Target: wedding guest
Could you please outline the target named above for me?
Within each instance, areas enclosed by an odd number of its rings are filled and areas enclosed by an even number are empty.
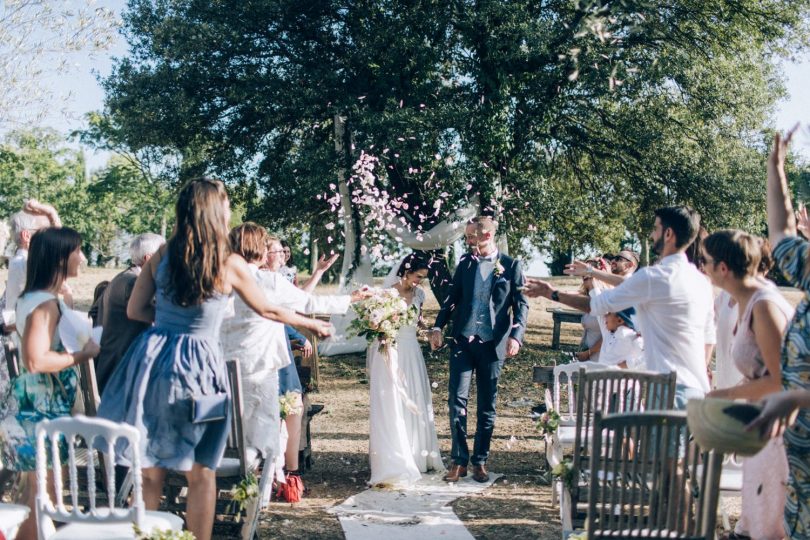
[[[736,385],[743,380],[743,376],[735,365],[730,350],[734,329],[736,327],[739,313],[736,300],[726,291],[721,288],[714,302],[716,334],[715,369],[716,373],[712,381],[712,387],[719,389],[728,388]],[[772,252],[768,239],[756,238],[760,248],[760,261],[757,271],[757,277],[765,287],[777,287],[767,277],[774,263]]]
[[[241,364],[246,357],[250,361],[259,353],[265,352],[260,359],[255,361],[257,366],[274,365],[278,376],[276,403],[277,408],[278,397],[290,392],[297,394],[296,408],[302,413],[288,415],[285,420],[288,436],[284,457],[285,467],[292,476],[297,476],[299,469],[299,450],[303,409],[301,397],[303,390],[292,355],[289,339],[282,325],[268,323],[259,328],[254,323],[254,318],[242,318],[237,304],[235,323],[237,327],[234,337],[228,336],[227,341],[235,352],[229,352],[240,359]],[[276,304],[304,313],[346,313],[351,302],[367,297],[370,293],[366,291],[356,291],[349,295],[313,295],[293,285],[279,270],[283,266],[286,255],[279,239],[266,235],[265,230],[254,224],[243,224],[232,233],[232,250],[243,249],[240,245],[251,245],[262,240],[266,246],[264,254],[265,271],[259,271],[260,258],[251,253],[251,259],[260,286],[268,300]],[[278,426],[276,422],[275,435],[256,428],[252,446],[256,446],[260,451],[277,440]],[[270,412],[273,418],[260,416],[260,425],[269,425],[278,418],[275,410]],[[256,390],[259,395],[268,395],[272,390],[268,383]],[[254,341],[257,339],[269,340],[264,347]],[[230,331],[232,322],[228,321],[226,329]],[[256,385],[262,384],[257,375]],[[257,401],[257,409],[263,404]],[[261,441],[273,437],[265,443]],[[247,339],[240,338],[247,334]]]
[[[32,235],[26,245],[28,249],[25,285],[16,303],[16,332],[20,338],[21,374],[12,381],[11,393],[4,397],[3,418],[0,422],[0,445],[4,466],[24,473],[25,477],[22,500],[31,510],[28,518],[20,527],[17,539],[37,539],[35,501],[37,488],[36,475],[36,426],[39,421],[69,416],[77,394],[78,374],[74,366],[90,359],[99,352],[98,345],[90,339],[79,352],[66,353],[56,329],[62,313],[67,308],[58,296],[66,280],[77,276],[84,259],[81,249],[81,236],[74,230],[66,227],[42,229]]]
[[[123,465],[128,465],[127,452],[139,451],[143,470],[143,498],[147,509],[154,510],[159,506],[167,469],[185,472],[188,483],[186,525],[198,540],[211,539],[216,497],[216,470],[221,460],[230,430],[229,384],[220,339],[220,327],[230,293],[235,292],[252,309],[267,319],[301,326],[325,335],[329,333],[329,326],[270,304],[256,283],[246,262],[240,255],[228,253],[228,228],[230,206],[223,184],[216,180],[201,178],[190,182],[181,189],[176,205],[176,224],[171,238],[148,261],[138,277],[127,307],[129,319],[155,324],[137,337],[110,377],[101,400],[97,416],[134,425],[141,433],[139,449],[129,449],[120,456]],[[207,406],[198,408],[193,404],[204,400]]]
[[[15,304],[25,285],[27,259],[30,242],[33,235],[39,230],[49,227],[61,227],[61,222],[55,209],[51,206],[32,199],[27,201],[22,211],[18,212],[11,216],[10,223],[13,240],[16,246],[15,254],[9,261],[6,286],[0,308],[5,313],[3,322],[5,334],[13,332],[14,328],[14,320]],[[65,299],[68,305],[72,306],[72,298],[70,295]],[[59,293],[69,293],[69,288],[67,288]],[[4,320],[7,315],[10,320]]]
[[[586,312],[591,312],[597,315],[621,311],[633,306],[636,310],[635,322],[644,338],[644,362],[646,369],[662,373],[677,372],[675,405],[682,410],[690,398],[703,396],[709,389],[706,359],[706,345],[714,342],[714,323],[712,309],[712,290],[707,278],[688,262],[684,252],[698,234],[700,216],[686,206],[658,208],[652,235],[653,249],[661,258],[656,265],[642,268],[613,289],[604,291],[594,298],[585,298],[579,295],[559,291],[545,281],[527,279],[526,294],[531,297],[542,296]]]
[[[602,325],[598,316],[588,313],[584,313],[581,319],[581,324],[583,328],[583,335],[580,344],[580,351],[575,353],[578,361],[589,361],[598,362],[603,339]],[[588,295],[593,286],[593,278],[589,276],[583,276],[583,281],[579,291],[583,295]]]
[[[103,328],[100,346],[102,351],[95,360],[95,368],[99,392],[102,393],[112,373],[136,337],[151,325],[142,321],[132,320],[127,317],[127,307],[137,279],[144,266],[166,241],[162,236],[151,233],[145,233],[136,237],[129,246],[130,266],[113,278],[102,296],[101,302],[99,323]]]
[[[291,250],[290,246],[286,240],[279,240],[280,243],[284,261],[282,265],[277,271],[292,283],[297,286],[297,268],[293,265],[289,264],[292,258]]]
[[[585,330],[580,345],[581,351],[575,353],[578,360],[598,362],[602,345],[608,333],[605,324],[605,316],[599,316],[589,313],[584,313],[581,320],[581,324]],[[597,295],[606,287],[611,287],[601,281],[595,280],[592,275],[582,275],[582,284],[579,290],[581,295],[591,297]],[[606,257],[585,261],[591,267],[601,271],[608,271],[610,267]]]
[[[643,352],[644,346],[642,337],[636,330],[632,317],[636,313],[632,307],[617,313],[612,312],[605,315],[605,325],[609,334],[605,337],[600,356],[600,363],[627,369],[643,369]]]
[[[789,143],[796,128],[783,137],[778,132],[774,139],[774,145],[767,163],[767,202],[769,241],[774,247],[774,257],[779,268],[790,284],[804,291],[805,299],[798,306],[786,333],[781,355],[782,385],[784,390],[810,390],[810,365],[807,360],[810,350],[810,304],[807,300],[810,289],[810,263],[808,259],[809,244],[807,240],[797,236],[796,224],[784,165]],[[784,432],[784,442],[789,464],[789,474],[784,512],[786,537],[801,538],[810,536],[810,411],[801,408],[794,424]]]
[[[737,386],[711,391],[708,396],[755,401],[781,389],[780,351],[783,333],[794,311],[776,287],[766,286],[757,276],[761,250],[757,239],[741,231],[720,230],[707,237],[703,243],[704,270],[714,285],[729,293],[736,301],[740,314],[732,336],[730,352],[737,368],[745,377]],[[784,508],[788,465],[782,438],[774,438],[758,454],[743,461],[742,513],[735,529],[736,534],[765,540],[784,538],[781,510]]]

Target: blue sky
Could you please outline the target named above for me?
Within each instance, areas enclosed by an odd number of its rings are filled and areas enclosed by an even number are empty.
[[[60,107],[53,107],[54,113],[45,117],[42,125],[52,127],[62,132],[67,133],[81,126],[81,118],[85,113],[103,108],[103,92],[96,79],[94,71],[106,77],[111,71],[113,57],[126,55],[127,50],[125,41],[120,36],[110,51],[90,57],[83,55],[74,55],[72,59],[73,69],[69,74],[46,79],[45,85],[58,96],[62,96],[70,113],[68,117],[56,112]],[[810,87],[810,54],[805,54],[795,63],[787,63],[783,66],[789,98],[780,103],[775,118],[776,127],[782,131],[792,127],[798,120],[804,127],[797,136],[794,147],[805,159],[810,160],[810,110],[807,97]],[[98,4],[112,9],[119,14],[125,4],[124,0],[101,0]],[[101,167],[106,160],[106,154],[88,155],[91,168]]]

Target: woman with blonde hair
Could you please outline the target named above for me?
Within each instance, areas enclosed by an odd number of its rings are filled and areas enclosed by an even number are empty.
[[[328,325],[271,304],[257,285],[245,260],[228,250],[229,201],[222,182],[203,178],[191,181],[180,192],[176,206],[176,224],[171,238],[147,263],[138,277],[127,308],[128,318],[155,324],[134,341],[107,383],[98,412],[100,417],[131,424],[141,431],[140,452],[143,469],[143,490],[145,506],[150,510],[158,509],[167,468],[185,472],[189,484],[186,519],[187,526],[198,540],[211,539],[216,496],[215,471],[221,460],[228,436],[230,413],[227,374],[220,338],[220,327],[230,293],[235,292],[254,311],[265,318],[308,328],[321,335],[329,335]],[[126,463],[126,455],[134,449],[125,449],[122,462]]]

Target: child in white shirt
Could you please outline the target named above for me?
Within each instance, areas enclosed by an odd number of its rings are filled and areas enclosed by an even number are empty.
[[[634,308],[629,308],[620,312],[614,313],[608,313],[605,317],[605,325],[609,333],[603,341],[600,353],[599,362],[604,364],[613,365],[627,369],[644,369],[643,354],[643,340],[641,336],[635,329],[632,316],[635,312]]]

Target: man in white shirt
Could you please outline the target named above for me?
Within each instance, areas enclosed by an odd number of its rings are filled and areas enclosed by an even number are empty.
[[[663,373],[675,371],[677,375],[676,408],[684,408],[688,399],[701,396],[710,390],[706,362],[706,344],[714,344],[713,299],[712,288],[705,276],[686,259],[685,251],[698,234],[700,216],[688,207],[664,207],[655,211],[655,225],[651,236],[654,251],[661,257],[656,265],[643,268],[628,278],[620,285],[593,298],[558,291],[549,283],[532,279],[528,280],[526,294],[531,297],[543,296],[581,310],[599,315],[635,307],[637,328],[644,338],[644,359],[647,369]]]
[[[12,233],[12,237],[17,247],[14,257],[10,260],[6,287],[2,301],[2,319],[4,334],[10,333],[14,327],[14,313],[16,302],[25,285],[28,250],[31,238],[38,230],[51,226],[60,227],[61,222],[56,211],[52,206],[40,203],[35,200],[29,200],[23,210],[12,215],[10,222]]]

